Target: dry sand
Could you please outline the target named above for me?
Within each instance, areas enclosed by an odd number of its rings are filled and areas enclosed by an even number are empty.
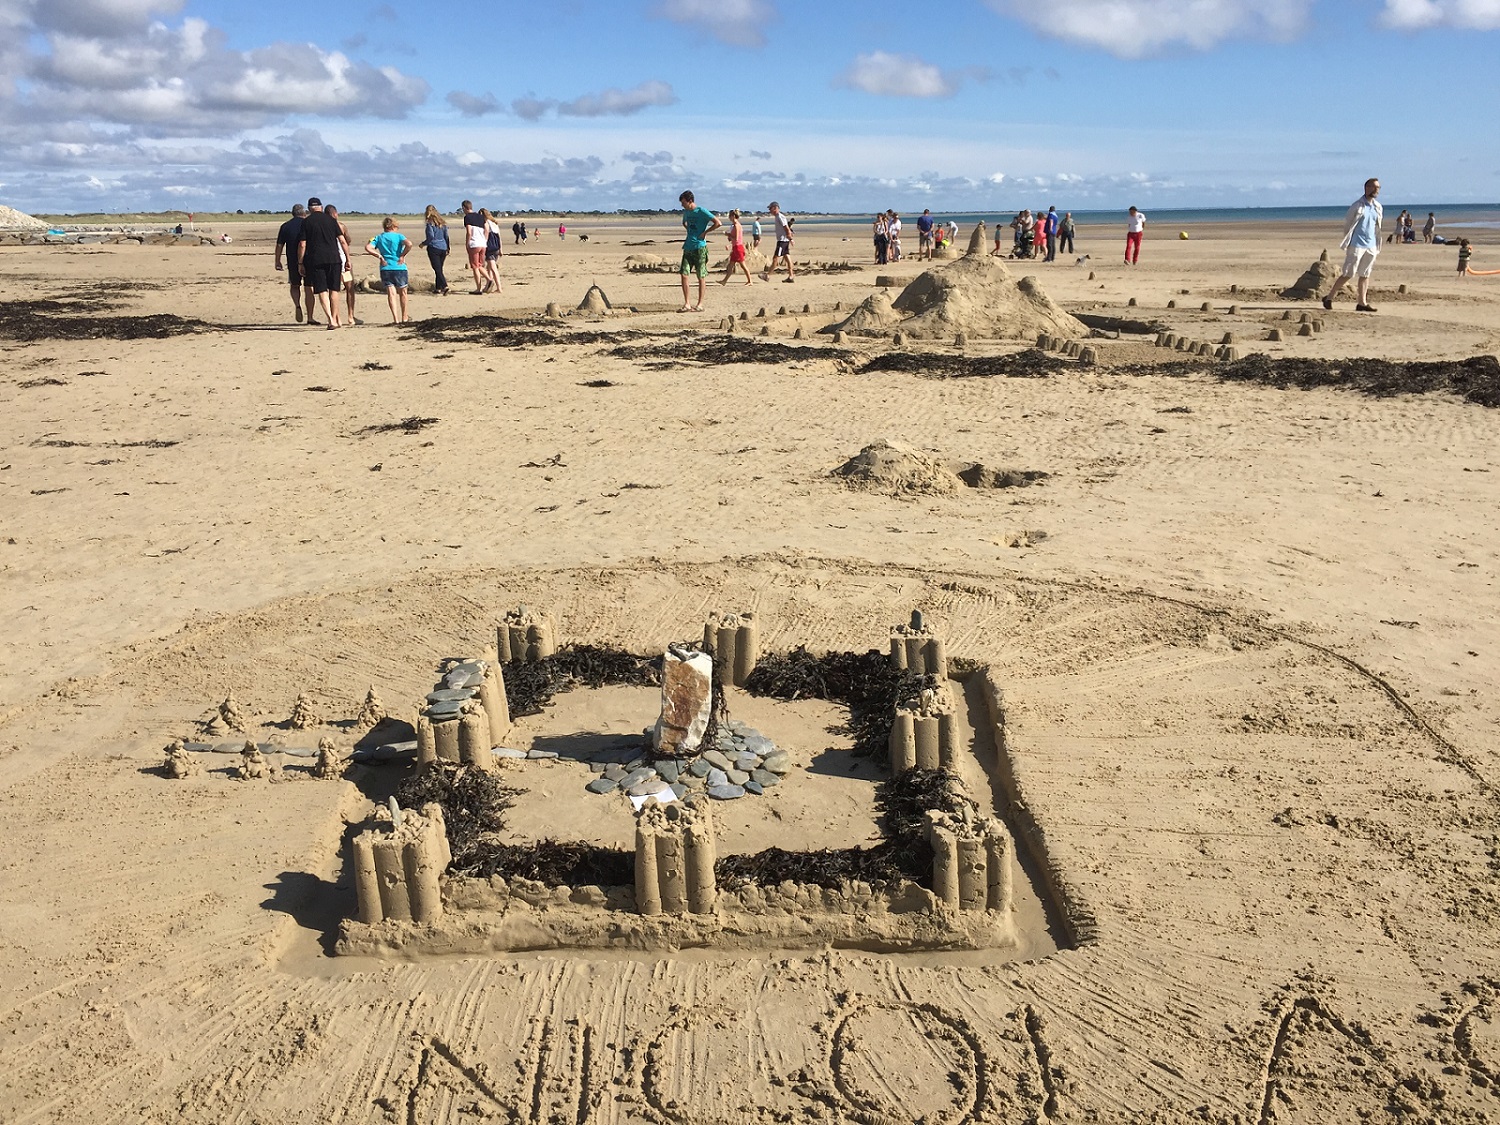
[[[1099,341],[1101,364],[1044,378],[938,379],[857,369],[889,343],[816,336],[870,295],[876,271],[799,275],[795,285],[711,286],[707,313],[676,316],[677,278],[625,270],[627,253],[676,254],[673,227],[577,222],[589,243],[545,237],[503,260],[501,296],[433,298],[419,266],[412,314],[535,316],[602,286],[615,310],[608,320],[561,319],[600,332],[707,333],[729,312],[784,343],[800,328],[813,348],[773,364],[707,366],[611,356],[611,343],[516,347],[428,342],[387,326],[383,299],[361,295],[362,327],[338,333],[293,326],[266,225],[236,224],[231,246],[0,248],[0,301],[117,298],[112,315],[180,314],[219,328],[162,339],[0,339],[0,380],[8,419],[0,460],[0,832],[0,1119],[9,1122],[610,1122],[1475,1121],[1500,1120],[1500,706],[1500,412],[1444,394],[1387,397],[1220,382],[1211,361],[1167,368],[1150,342]],[[271,756],[281,780],[232,782],[225,756],[183,781],[160,776],[161,751],[232,689],[257,731],[289,745],[353,737],[344,727],[281,730],[300,692],[325,720],[353,720],[371,683],[393,709],[427,690],[436,658],[481,648],[496,616],[522,601],[555,613],[561,636],[646,649],[699,628],[708,609],[756,609],[766,647],[871,648],[914,606],[935,618],[952,654],[990,662],[1007,689],[1007,741],[1051,858],[1095,915],[1077,948],[985,954],[546,954],[385,962],[326,955],[353,899],[339,844],[370,794]],[[1285,311],[1322,311],[1279,298],[1337,232],[1314,227],[1199,230],[1189,243],[1148,237],[1138,270],[1119,265],[1116,231],[1080,232],[1088,262],[1014,265],[1067,311],[1157,319],[1175,332],[1281,356],[1464,359],[1500,345],[1500,283],[1457,282],[1449,248],[1389,247],[1376,269],[1373,318],[1340,305],[1316,336],[1263,342]],[[830,471],[876,440],[900,441],[936,460],[1048,472],[1040,485],[905,497],[844,487]],[[813,842],[824,808],[840,841],[856,833],[860,799],[848,786],[799,807],[793,838]],[[799,226],[798,259],[867,261],[862,231]],[[557,765],[526,763],[538,793],[558,784]],[[576,700],[628,723],[621,699]],[[970,341],[963,355],[991,356],[1016,346]]]

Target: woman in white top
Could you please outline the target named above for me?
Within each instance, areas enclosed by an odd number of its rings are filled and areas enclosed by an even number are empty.
[[[902,254],[900,239],[902,226],[898,214],[891,210],[887,224],[888,240],[888,259],[893,262],[901,260]]]
[[[501,227],[493,215],[486,209],[481,209],[480,213],[484,220],[482,229],[485,240],[485,261],[483,275],[485,279],[481,293],[488,293],[492,287],[497,294],[502,287],[498,270],[498,261],[502,253]]]

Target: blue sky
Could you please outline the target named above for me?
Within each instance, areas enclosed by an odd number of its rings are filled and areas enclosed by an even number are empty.
[[[406,210],[471,196],[497,207],[672,207],[681,188],[760,207],[774,194],[794,210],[1004,209],[1046,201],[1069,207],[1344,204],[1375,173],[1393,201],[1478,202],[1500,201],[1500,0],[934,0],[923,5],[792,0],[650,0],[404,4],[333,0],[316,6],[212,0],[0,0],[0,201],[29,210],[280,208],[311,191],[338,198],[345,208]]]

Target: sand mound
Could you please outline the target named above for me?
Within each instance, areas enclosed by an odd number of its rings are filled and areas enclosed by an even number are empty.
[[[19,230],[48,230],[48,223],[10,207],[0,205],[0,229]]]
[[[605,293],[598,285],[593,284],[577,307],[578,311],[594,315],[604,315],[613,310],[612,304]]]
[[[901,321],[901,315],[895,311],[889,293],[884,290],[878,290],[857,306],[850,315],[841,322],[820,330],[826,333],[842,331],[857,334],[884,334]]]
[[[1318,259],[1290,286],[1280,292],[1283,298],[1303,300],[1315,299],[1321,296],[1322,292],[1331,287],[1332,283],[1338,276],[1338,270],[1329,260],[1326,248]]]
[[[658,255],[650,254],[632,254],[625,259],[625,268],[632,272],[666,272],[670,267],[666,259]]]
[[[849,487],[898,495],[909,494],[945,495],[955,493],[963,487],[958,477],[943,463],[902,443],[882,440],[865,447],[857,455],[833,470],[833,475],[842,478]]]
[[[916,339],[951,339],[960,332],[967,337],[1030,340],[1043,333],[1072,337],[1088,336],[1088,328],[1052,302],[1034,278],[1026,277],[1014,283],[1002,262],[983,253],[969,253],[954,263],[926,271],[911,282],[890,305],[900,319],[881,326],[898,323],[901,330]],[[840,327],[846,331],[861,331],[851,323],[863,312],[863,306]]]
[[[770,261],[760,249],[747,245],[745,265],[749,273],[755,274],[767,271]],[[729,265],[729,258],[727,255],[712,265],[711,270],[721,272],[727,269]]]

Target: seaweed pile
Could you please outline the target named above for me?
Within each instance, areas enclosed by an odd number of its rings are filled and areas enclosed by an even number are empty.
[[[1275,387],[1307,389],[1322,387],[1348,388],[1373,397],[1448,392],[1486,407],[1500,407],[1500,359],[1492,355],[1480,355],[1457,361],[1402,362],[1367,358],[1334,359],[1274,358],[1261,354],[1254,354],[1214,370],[1220,380],[1255,382]]]
[[[921,685],[921,677],[892,668],[888,656],[874,649],[865,653],[837,652],[817,656],[800,646],[788,653],[763,655],[746,683],[746,690],[756,695],[785,700],[814,698],[843,703],[851,710],[847,729],[855,741],[853,752],[861,756],[883,755],[887,750],[896,704],[914,698]]]
[[[413,322],[406,326],[407,335],[434,342],[456,342],[480,344],[493,347],[510,348],[554,345],[616,343],[625,339],[639,338],[644,333],[634,330],[600,331],[595,330],[571,331],[556,325],[517,327],[497,327],[498,317],[471,315],[467,316],[436,318]]]
[[[564,645],[552,655],[534,663],[506,663],[501,666],[511,714],[516,717],[539,714],[549,705],[554,695],[580,687],[597,688],[609,685],[660,686],[662,657],[644,657],[618,649],[584,644]]]
[[[823,359],[847,360],[850,354],[841,349],[756,341],[752,339],[716,335],[706,338],[672,338],[668,341],[636,345],[623,345],[610,349],[611,357],[633,360],[650,360],[668,366],[691,362],[713,365],[752,364],[778,364],[802,360]]]
[[[434,801],[443,808],[454,871],[464,871],[481,862],[496,847],[495,838],[504,829],[505,815],[522,791],[506,785],[497,775],[456,763],[438,761],[400,783],[394,795],[402,808],[417,808]]]
[[[19,341],[112,339],[117,340],[158,339],[213,330],[215,326],[202,321],[166,314],[132,316],[100,315],[99,310],[117,307],[117,301],[67,301],[39,299],[0,303],[0,337]]]
[[[499,876],[506,879],[527,879],[549,886],[590,886],[607,887],[632,885],[634,881],[634,855],[630,852],[577,842],[560,842],[551,839],[519,844],[495,844],[485,847],[480,855],[467,867],[459,869],[455,858],[455,870],[462,874],[479,877]]]
[[[1077,362],[1033,348],[1011,354],[996,356],[971,356],[934,352],[929,353],[889,352],[876,355],[858,369],[860,374],[896,372],[916,374],[931,378],[977,378],[996,377],[1019,378],[1044,378],[1078,368]]]
[[[926,834],[926,812],[935,810],[958,815],[966,805],[971,812],[977,806],[955,788],[955,777],[945,771],[912,769],[880,782],[876,798],[884,840],[871,848],[860,847],[793,853],[774,847],[755,854],[722,857],[716,864],[716,877],[720,887],[775,886],[787,881],[836,889],[849,880],[883,884],[905,878],[930,889],[932,882],[933,855]]]

